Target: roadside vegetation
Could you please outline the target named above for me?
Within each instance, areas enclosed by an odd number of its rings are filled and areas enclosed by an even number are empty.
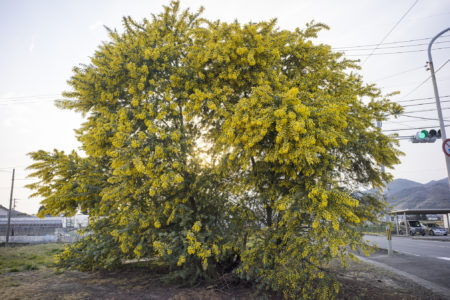
[[[166,263],[154,261],[129,262],[113,271],[82,272],[74,270],[67,270],[61,273],[52,268],[56,254],[63,248],[63,244],[30,245],[7,248],[0,248],[0,299],[6,299],[147,299],[170,299],[174,300],[223,299],[282,299],[282,294],[259,289],[255,283],[243,280],[232,274],[228,274],[207,283],[199,284],[194,287],[187,286],[181,282],[167,282],[167,275],[171,273]],[[341,299],[440,299],[427,290],[405,279],[391,273],[361,262],[352,262],[345,268],[335,259],[329,267],[337,276],[341,288],[336,298]]]
[[[9,247],[5,248],[3,244],[0,248],[0,274],[11,272],[16,272],[36,270],[43,268],[53,267],[55,263],[55,256],[60,253],[64,248],[63,244],[52,243],[50,244],[24,246],[16,246],[13,244]]]

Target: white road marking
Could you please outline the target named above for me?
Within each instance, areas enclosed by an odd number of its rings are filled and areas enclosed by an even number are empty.
[[[415,256],[420,257],[421,255],[416,254],[409,252],[401,250],[399,251],[398,252],[406,254]]]

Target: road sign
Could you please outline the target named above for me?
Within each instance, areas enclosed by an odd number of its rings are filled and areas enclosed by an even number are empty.
[[[443,141],[443,150],[446,155],[450,157],[450,139],[447,139]]]

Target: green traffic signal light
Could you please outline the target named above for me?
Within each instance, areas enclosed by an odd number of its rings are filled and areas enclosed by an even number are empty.
[[[426,138],[428,135],[428,131],[426,130],[422,130],[419,135],[419,138],[422,139]]]

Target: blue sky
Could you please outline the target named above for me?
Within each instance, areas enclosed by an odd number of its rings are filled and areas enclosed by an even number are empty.
[[[25,167],[31,163],[26,154],[40,149],[51,150],[55,148],[68,151],[79,146],[74,137],[73,129],[79,127],[82,117],[73,112],[56,109],[53,103],[67,87],[66,81],[71,77],[73,66],[89,62],[89,58],[101,42],[107,40],[107,34],[102,24],[121,30],[121,17],[129,15],[138,20],[160,12],[167,1],[30,1],[0,0],[0,204],[6,206],[8,202],[12,167],[16,168],[16,180],[15,196],[19,210],[35,213],[39,206],[39,199],[29,199],[30,192],[22,187],[27,183]],[[332,29],[321,34],[319,41],[338,47],[378,44],[413,4],[415,0],[390,1],[348,0],[343,1],[321,0],[285,1],[214,1],[181,1],[182,6],[197,10],[202,4],[205,8],[204,17],[226,21],[237,19],[242,23],[277,18],[279,27],[285,29],[302,28],[308,21],[315,20],[328,24]],[[380,49],[363,64],[360,72],[368,82],[374,82],[386,92],[398,90],[401,94],[392,98],[395,102],[418,98],[434,97],[430,80],[416,89],[429,75],[424,66],[427,60],[426,52],[401,53],[389,55],[377,53],[398,52],[425,49],[426,45],[410,46],[429,42],[429,39],[407,43],[387,44],[379,47],[405,46],[393,48]],[[385,43],[430,38],[450,25],[450,0],[419,1],[386,39]],[[396,178],[405,178],[423,183],[444,178],[447,174],[440,141],[433,144],[413,144],[408,141],[401,141],[401,150],[406,153],[401,164],[391,171]],[[437,121],[403,118],[384,123],[385,130],[437,125]],[[437,74],[441,96],[450,95],[450,62]],[[418,111],[413,115],[430,118],[437,118],[433,105],[407,107],[409,111]],[[433,51],[435,64],[439,66],[450,59],[450,48]],[[450,47],[450,37],[441,39],[440,48]],[[367,54],[371,51],[348,51],[347,55]],[[413,135],[417,129],[399,131],[401,135]],[[450,120],[450,110],[444,110],[444,117]],[[443,103],[443,107],[450,107],[450,103]],[[373,46],[359,48],[370,50]]]

